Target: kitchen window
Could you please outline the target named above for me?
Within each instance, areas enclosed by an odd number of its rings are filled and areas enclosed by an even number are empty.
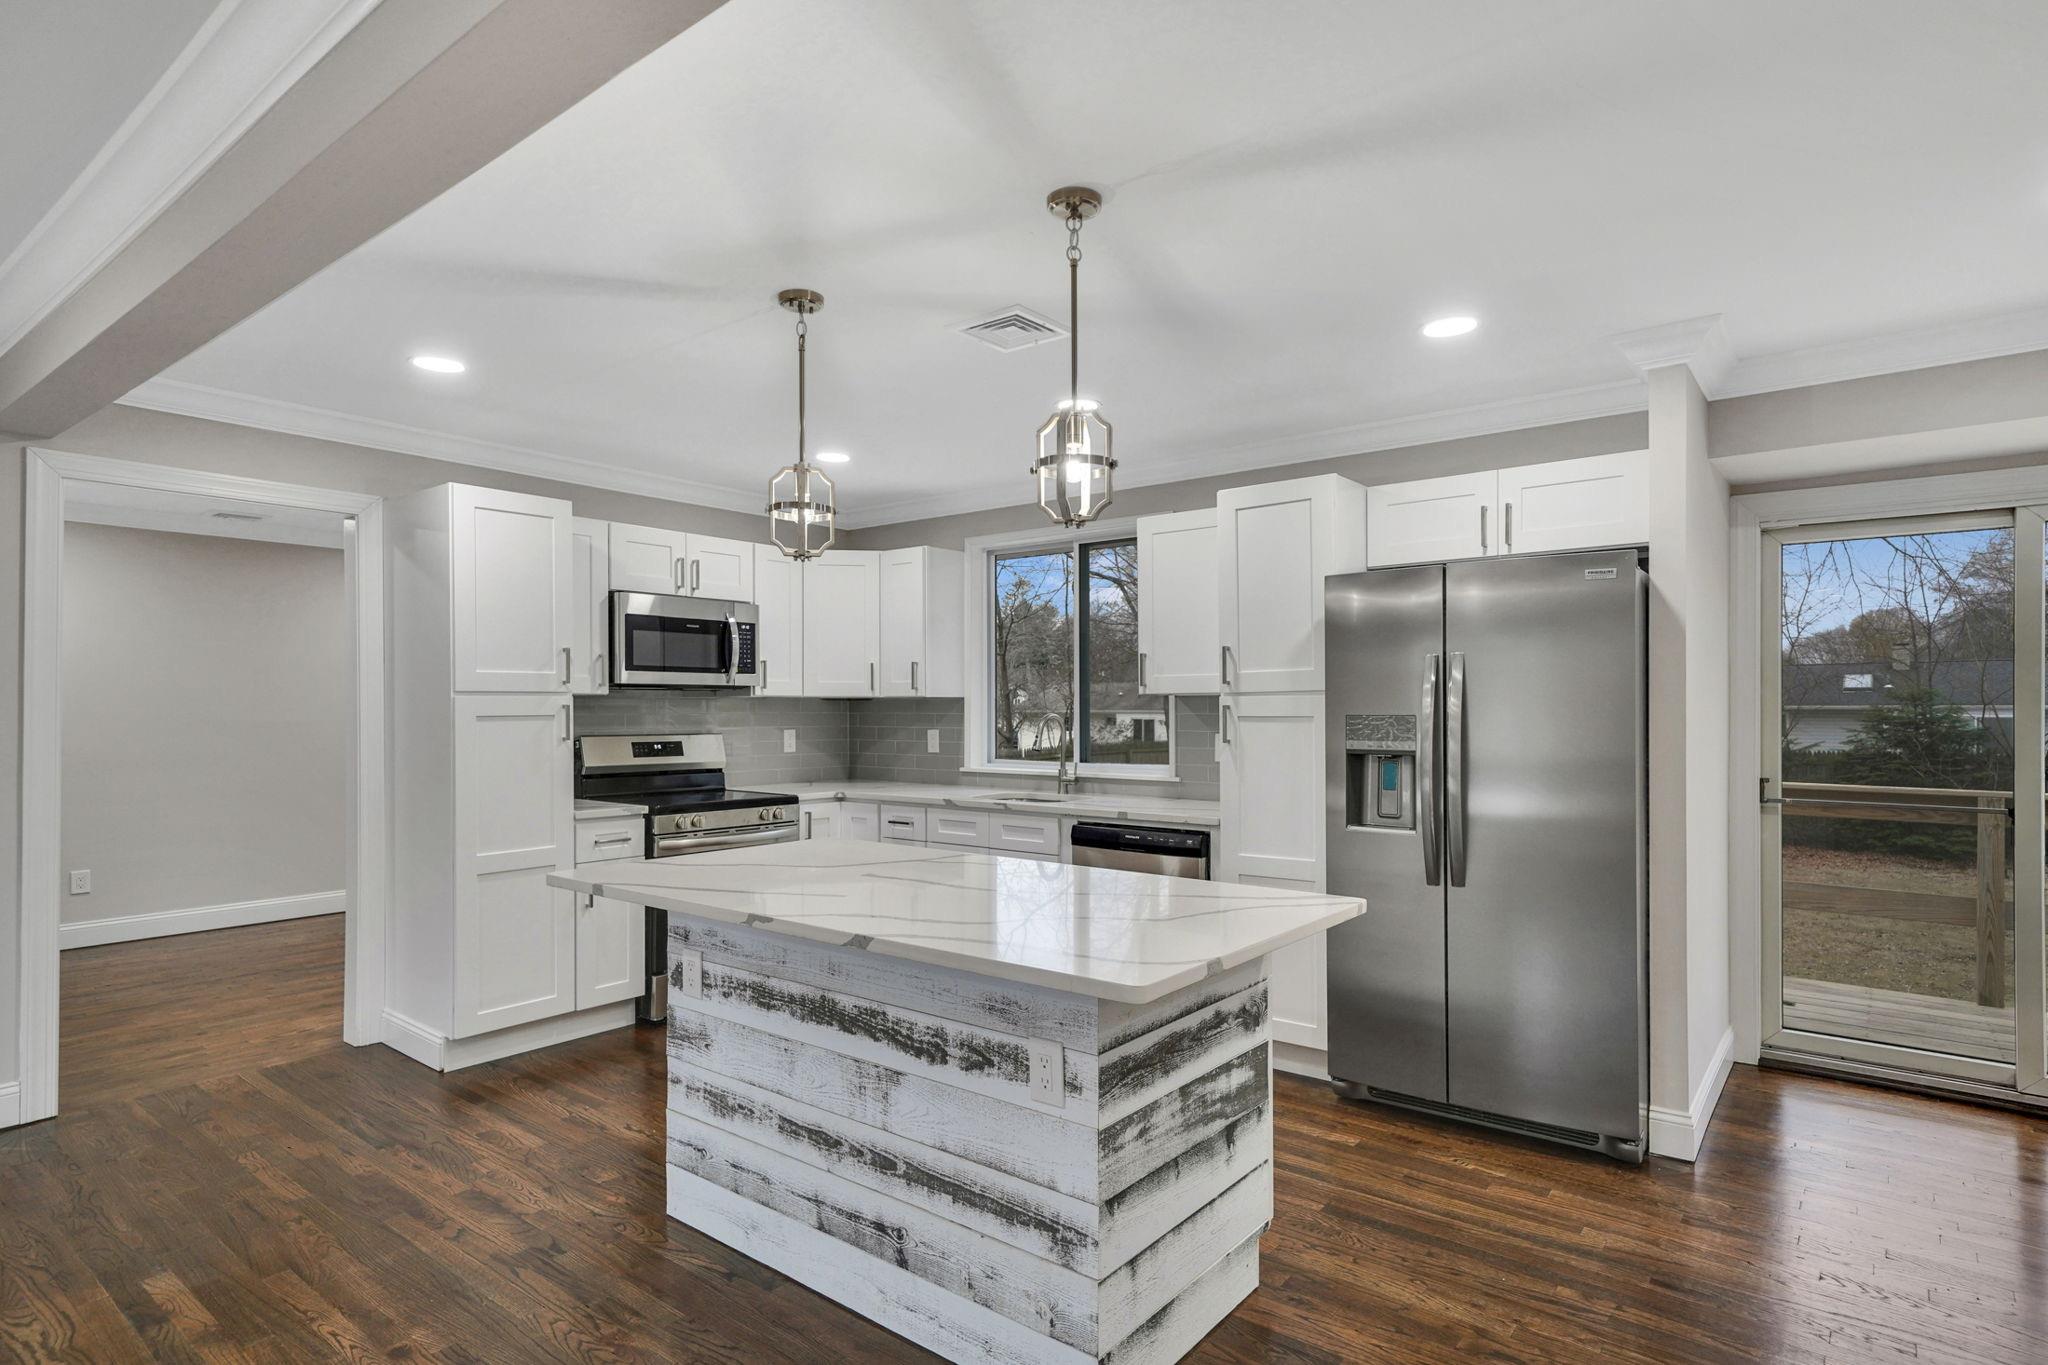
[[[981,569],[972,602],[980,608],[986,645],[971,692],[969,766],[1050,772],[1069,754],[1084,776],[1171,779],[1173,757],[1169,698],[1143,692],[1139,676],[1137,548],[1128,526],[1090,527],[1086,538],[1006,537],[970,546],[970,570]]]

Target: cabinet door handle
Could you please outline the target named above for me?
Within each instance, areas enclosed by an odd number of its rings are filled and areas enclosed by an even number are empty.
[[[1145,688],[1146,652],[1140,651],[1137,657],[1137,670],[1138,686],[1140,694],[1144,694]]]
[[[918,678],[919,662],[913,659],[910,663],[909,690],[913,693],[918,692],[919,688]]]
[[[561,682],[564,687],[572,685],[572,651],[570,646],[565,645],[561,647],[562,667],[562,675]]]
[[[585,893],[583,897],[583,909],[589,911],[594,910],[594,893]]]
[[[600,837],[594,840],[594,846],[601,847],[633,842],[635,836],[628,834]]]
[[[604,672],[604,662],[605,656],[601,651],[593,656],[589,682],[593,688],[608,686],[608,680]]]
[[[809,811],[802,811],[803,832],[802,837],[808,841],[812,836],[813,812]]]
[[[690,571],[690,590],[694,593],[699,590],[701,583],[701,559],[692,559]]]
[[[570,705],[565,703],[560,708],[562,724],[561,740],[566,743],[571,737]]]
[[[1487,532],[1488,508],[1482,504],[1479,509],[1479,532],[1480,548],[1483,554],[1488,548],[1488,536]]]
[[[869,690],[872,695],[876,690],[876,665],[872,660],[869,665]]]
[[[1504,548],[1511,551],[1513,537],[1512,502],[1505,502],[1503,510],[1503,538]]]
[[[676,593],[681,593],[685,591],[684,582],[684,559],[680,556],[676,556],[673,570]]]
[[[1221,739],[1224,744],[1232,743],[1230,721],[1232,708],[1226,705],[1221,708]]]
[[[1227,644],[1222,644],[1219,650],[1219,683],[1224,686],[1231,686],[1231,647]]]

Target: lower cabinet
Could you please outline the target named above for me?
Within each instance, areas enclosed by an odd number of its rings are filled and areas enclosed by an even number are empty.
[[[1219,863],[1219,880],[1315,892],[1324,891],[1324,697],[1317,692],[1224,696],[1219,712],[1219,742],[1223,828],[1228,832]],[[1326,939],[1320,934],[1277,950],[1272,957],[1269,994],[1273,1036],[1277,1041],[1327,1051]]]
[[[838,838],[876,840],[879,836],[879,816],[877,803],[853,801],[819,801],[802,803],[800,807],[800,828],[802,838]]]
[[[576,965],[574,1008],[581,1010],[638,997],[646,985],[645,950],[645,909],[637,904],[558,889],[557,895],[568,898],[574,922]]]

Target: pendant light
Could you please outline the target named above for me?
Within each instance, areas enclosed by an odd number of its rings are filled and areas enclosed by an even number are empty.
[[[786,289],[777,294],[778,305],[797,314],[798,446],[796,463],[784,467],[771,479],[768,513],[771,519],[771,540],[786,557],[800,561],[818,557],[834,542],[836,518],[834,481],[806,461],[806,362],[807,318],[822,308],[823,296],[814,290]]]
[[[1096,190],[1072,185],[1053,191],[1046,200],[1050,211],[1065,221],[1069,236],[1067,251],[1070,301],[1070,392],[1037,433],[1037,457],[1032,467],[1039,503],[1053,521],[1076,528],[1094,518],[1111,503],[1113,488],[1112,428],[1094,401],[1081,399],[1078,392],[1078,270],[1081,257],[1079,238],[1082,224],[1101,209],[1102,199]]]

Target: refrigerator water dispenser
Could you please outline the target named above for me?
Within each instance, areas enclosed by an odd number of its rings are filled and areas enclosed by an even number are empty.
[[[1415,754],[1406,752],[1374,751],[1346,752],[1348,823],[1352,827],[1413,829],[1415,825]]]

